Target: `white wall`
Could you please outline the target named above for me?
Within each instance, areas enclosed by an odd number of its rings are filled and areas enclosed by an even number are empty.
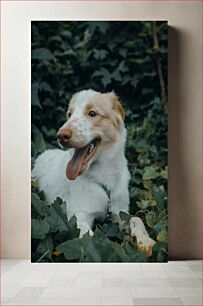
[[[201,100],[201,1],[125,1],[121,2],[101,1],[35,1],[2,1],[1,5],[2,9],[2,72],[2,138],[2,195],[1,216],[2,258],[30,258],[30,252],[30,20],[96,20],[100,19],[105,20],[168,20],[170,28],[169,33],[169,147],[169,252],[171,258],[201,258],[201,252]]]

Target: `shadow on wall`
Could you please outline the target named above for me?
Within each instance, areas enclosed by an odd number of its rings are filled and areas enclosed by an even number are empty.
[[[195,109],[198,105],[198,101],[190,101],[189,97],[185,100],[182,95],[188,90],[192,90],[192,88],[186,88],[187,80],[182,78],[185,71],[184,66],[185,57],[183,55],[186,51],[184,46],[182,36],[186,34],[176,29],[177,28],[168,27],[168,101],[168,115],[169,119],[168,134],[168,141],[169,153],[168,157],[169,173],[168,189],[169,231],[169,259],[183,259],[183,253],[186,259],[201,258],[202,249],[200,236],[202,232],[201,225],[201,175],[200,171],[201,167],[197,161],[192,160],[194,153],[194,144],[197,140],[197,146],[195,150],[198,150],[199,141],[194,138],[193,124],[197,118],[191,118],[193,114],[191,111],[191,107],[188,103],[193,103]]]

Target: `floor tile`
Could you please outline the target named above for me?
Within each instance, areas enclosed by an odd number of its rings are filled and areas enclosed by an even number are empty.
[[[144,276],[142,275],[144,275],[142,271],[116,271],[112,272],[104,271],[102,275],[103,275],[103,278],[139,278]]]
[[[84,263],[80,264],[80,268],[79,271],[82,272],[102,272],[103,264],[101,263]]]
[[[41,287],[26,287],[24,288],[23,288],[17,293],[16,298],[35,298],[35,297],[39,298],[42,294],[43,293],[45,288]]]
[[[179,305],[183,305],[183,303],[180,298],[134,298],[134,305],[148,305],[153,306],[162,305],[163,306],[168,305],[173,306]]]
[[[194,272],[194,271],[197,272],[202,272],[202,265],[196,264],[198,265],[193,265],[189,266],[189,269]]]
[[[194,274],[197,278],[202,279],[202,272],[199,272],[193,271]]]
[[[133,299],[132,297],[128,297],[122,298],[124,297],[118,297],[120,298],[116,297],[110,298],[111,297],[105,298],[106,297],[102,298],[102,305],[109,305],[107,306],[113,305],[117,306],[121,305],[121,306],[125,305],[130,306],[130,305],[134,305]]]
[[[28,306],[33,305],[35,304],[38,298],[36,297],[32,297],[27,298],[14,298],[10,299],[7,301],[6,301],[4,305],[24,305]]]
[[[64,269],[60,270],[62,269],[58,270],[57,271],[54,275],[54,277],[71,278],[71,279],[76,278],[79,276],[79,270],[77,271]]]
[[[62,263],[51,264],[32,263],[28,260],[4,260],[0,262],[3,266],[2,273],[2,283],[4,292],[3,305],[99,305],[135,305],[154,305],[182,305],[201,305],[201,296],[202,292],[201,285],[202,271],[201,273],[202,261],[175,261],[159,264],[160,263],[148,264],[143,263],[133,264],[110,264]]]
[[[123,264],[117,263],[119,264],[116,263],[112,264],[104,264],[103,267],[103,272],[108,272],[112,273],[116,272],[133,273],[142,272],[142,269],[140,264],[138,263],[135,264],[131,263],[132,264],[126,263],[121,263]]]
[[[101,298],[85,297],[73,297],[75,298],[69,297],[64,298],[66,297],[60,298],[62,297],[54,298],[50,298],[40,297],[35,304],[36,305],[73,305],[71,306],[76,305],[82,306],[83,305],[87,306],[92,305],[96,306],[97,305],[101,305]]]
[[[187,265],[191,266],[192,265],[202,265],[202,260],[187,260],[185,261]]]
[[[103,278],[102,281],[102,287],[122,287],[122,285],[121,284],[123,279],[121,278]]]
[[[148,298],[160,298],[164,297],[168,298],[179,297],[177,293],[173,287],[150,287],[138,287],[134,289],[132,289],[132,293],[133,297]]]
[[[187,298],[194,297],[201,297],[202,295],[202,287],[176,287],[176,290],[179,296],[182,297],[189,297]]]
[[[101,276],[99,279],[98,277],[94,278],[86,278],[78,277],[78,278],[75,282],[75,286],[82,287],[91,287],[93,288],[97,287],[101,287],[102,285],[102,280]]]
[[[43,272],[37,271],[32,271],[31,273],[20,282],[19,282],[18,286],[21,287],[46,287],[50,281],[53,277],[55,273],[52,270],[51,272],[47,271],[41,271]]]
[[[157,278],[130,278],[128,279],[122,279],[121,281],[121,285],[127,287],[163,287],[170,287],[171,285],[171,283],[169,279],[167,278],[163,279]]]
[[[164,266],[163,269],[167,272],[182,272],[191,273],[191,270],[189,266],[185,265],[166,265],[168,266]]]
[[[10,287],[2,287],[1,290],[1,294],[2,298],[12,298],[16,296],[21,289],[22,288]]]
[[[164,271],[153,271],[155,272],[144,271],[143,274],[144,277],[149,278],[147,277],[152,278],[163,278],[161,279],[165,278],[168,278],[168,274]]]
[[[79,287],[73,286],[75,287],[67,288],[48,289],[45,289],[41,297],[52,298],[65,298],[69,297],[69,298],[73,297],[74,298],[78,297],[82,298],[91,297],[97,298],[101,297],[101,288],[99,288],[95,287],[94,289],[86,287]]]
[[[126,298],[131,297],[131,292],[130,288],[118,287],[106,287],[102,288],[102,298]]]
[[[169,278],[183,278],[181,279],[186,278],[197,278],[197,277],[192,271],[190,272],[186,272],[174,271],[172,272],[166,272]]]
[[[182,297],[181,299],[183,303],[183,305],[188,305],[192,306],[203,305],[203,302],[201,297],[189,297],[191,298],[186,297]]]
[[[201,281],[200,279],[196,278],[170,278],[170,281],[173,287],[174,285],[175,289],[177,287],[200,287],[202,282]]]
[[[12,266],[14,267],[2,275],[2,280],[3,286],[16,286],[27,276],[32,272],[33,268],[30,264],[25,263],[21,261],[21,262],[16,265]]]
[[[48,289],[55,288],[53,289],[62,288],[66,288],[74,286],[76,282],[77,278],[74,278],[56,277],[54,275],[53,279],[51,279],[46,288],[50,288]]]
[[[164,272],[164,267],[168,265],[169,264],[152,263],[154,264],[145,263],[147,264],[139,264],[141,265],[141,269],[146,272]]]

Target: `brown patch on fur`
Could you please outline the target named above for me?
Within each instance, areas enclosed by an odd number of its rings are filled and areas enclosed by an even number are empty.
[[[123,121],[124,121],[125,117],[125,112],[123,107],[118,97],[117,97],[114,93],[112,99],[113,109],[114,109],[119,113]]]
[[[94,101],[90,101],[86,106],[84,112],[84,113],[87,118],[91,123],[93,130],[97,135],[101,135],[101,139],[105,136],[104,135],[109,138],[109,142],[113,143],[117,141],[118,137],[119,125],[117,115],[116,113],[112,111],[112,105],[111,98],[110,100],[108,94],[105,94],[97,93],[94,98]],[[97,115],[95,117],[91,117],[88,115],[90,111],[94,111]]]
[[[152,255],[152,246],[150,246],[146,247],[145,245],[140,243],[139,245],[138,243],[138,250],[142,252],[146,252],[147,256],[147,257],[151,257]]]

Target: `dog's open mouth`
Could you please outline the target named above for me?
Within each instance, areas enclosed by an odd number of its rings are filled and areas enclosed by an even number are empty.
[[[94,140],[89,143],[89,144],[81,148],[76,148],[72,158],[68,163],[66,170],[66,175],[69,180],[74,180],[86,169],[87,165],[90,160],[95,154],[99,145],[100,141],[100,139],[99,138],[95,138]]]

